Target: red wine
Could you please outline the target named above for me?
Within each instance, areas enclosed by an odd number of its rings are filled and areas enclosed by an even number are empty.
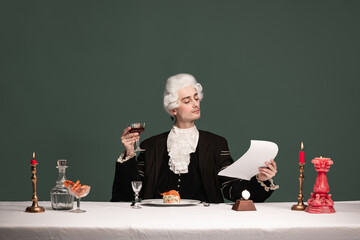
[[[143,127],[137,127],[139,128],[135,127],[137,128],[131,128],[129,131],[129,133],[136,133],[136,132],[140,134],[144,131],[145,128]]]

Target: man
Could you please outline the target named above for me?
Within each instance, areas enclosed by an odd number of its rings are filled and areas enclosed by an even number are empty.
[[[129,133],[130,127],[125,128],[121,139],[125,149],[117,161],[111,201],[130,201],[133,197],[130,181],[135,180],[141,180],[143,184],[141,195],[143,199],[162,198],[161,193],[171,190],[178,190],[182,199],[195,199],[206,202],[219,203],[224,202],[223,195],[228,199],[234,201],[240,198],[241,192],[246,189],[250,192],[252,201],[263,202],[268,198],[276,187],[273,183],[272,179],[277,173],[275,160],[265,163],[267,168],[259,168],[259,173],[249,181],[216,175],[220,171],[233,163],[228,147],[227,141],[222,137],[209,132],[198,130],[195,125],[195,120],[199,119],[201,114],[200,107],[200,102],[203,98],[202,87],[191,74],[178,74],[168,78],[164,94],[164,109],[176,120],[170,132],[166,132],[147,139],[141,143],[141,148],[146,150],[137,157],[134,151],[134,143],[139,137],[138,133]]]

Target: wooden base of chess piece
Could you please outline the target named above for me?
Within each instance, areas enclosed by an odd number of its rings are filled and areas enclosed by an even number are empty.
[[[232,210],[239,211],[256,211],[255,205],[254,204],[252,200],[236,200],[236,201],[233,206],[232,209]]]

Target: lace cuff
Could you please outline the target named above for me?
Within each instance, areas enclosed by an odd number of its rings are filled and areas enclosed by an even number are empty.
[[[125,152],[126,151],[122,152],[117,160],[117,162],[122,163],[123,163],[136,156],[136,154],[134,153],[131,155],[124,157],[125,156]]]
[[[271,190],[275,190],[279,188],[279,185],[275,185],[272,179],[269,179],[270,185],[271,186],[268,186],[262,181],[258,179],[258,175],[256,175],[256,179],[259,184],[263,187],[264,187],[265,191],[269,192],[267,191]]]

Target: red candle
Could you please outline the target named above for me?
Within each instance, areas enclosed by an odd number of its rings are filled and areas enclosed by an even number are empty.
[[[35,159],[35,152],[33,152],[33,158],[31,160],[31,164],[38,164],[36,160]]]
[[[299,154],[299,163],[305,163],[305,160],[304,151],[300,151]],[[301,144],[301,150],[303,150],[304,146],[302,141]]]

